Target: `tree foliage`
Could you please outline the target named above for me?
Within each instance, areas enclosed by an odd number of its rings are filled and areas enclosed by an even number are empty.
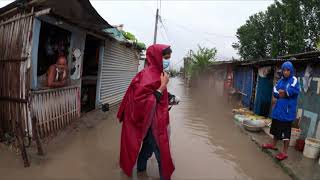
[[[172,68],[171,70],[170,68],[168,72],[170,77],[174,77],[178,76],[180,72],[177,70]]]
[[[192,49],[191,54],[191,58],[194,70],[195,69],[197,69],[201,71],[206,69],[210,64],[215,61],[216,56],[217,52],[216,48],[213,48],[201,47],[199,44],[198,49],[195,53]]]
[[[249,17],[245,24],[238,28],[237,33],[238,42],[234,43],[233,47],[238,50],[239,55],[244,59],[259,59],[269,57],[276,57],[280,55],[304,52],[307,51],[316,50],[317,44],[320,40],[320,0],[284,0],[280,1],[276,1],[271,5],[270,5],[266,11],[255,14]]]
[[[137,38],[136,39],[135,35],[129,32],[124,31],[122,30],[121,32],[126,39],[133,42],[133,43],[137,48],[141,50],[145,50],[146,49],[146,45],[142,42],[139,42]]]
[[[198,49],[195,51],[191,50],[190,53],[185,59],[188,62],[184,65],[187,67],[184,67],[187,72],[188,70],[188,74],[193,75],[199,74],[200,72],[204,72],[216,59],[217,50],[216,48],[212,48],[202,47],[199,45],[198,44]]]

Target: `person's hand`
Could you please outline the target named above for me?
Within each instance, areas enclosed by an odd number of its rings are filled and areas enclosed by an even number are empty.
[[[159,90],[162,92],[167,88],[167,85],[169,81],[169,77],[167,73],[163,72],[160,77],[161,83]]]
[[[279,97],[282,98],[286,97],[286,92],[284,90],[280,89],[279,92]]]
[[[161,85],[167,86],[165,85],[167,85],[169,81],[169,77],[167,73],[165,72],[163,72],[160,77],[161,81]]]

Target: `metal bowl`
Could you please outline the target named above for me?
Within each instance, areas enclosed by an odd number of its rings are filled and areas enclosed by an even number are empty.
[[[246,130],[254,132],[258,132],[262,130],[262,128],[266,126],[266,123],[262,120],[244,120],[242,124],[243,126]]]

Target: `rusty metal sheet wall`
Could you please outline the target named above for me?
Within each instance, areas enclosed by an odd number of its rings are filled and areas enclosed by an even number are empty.
[[[33,91],[31,99],[31,110],[36,118],[38,122],[38,126],[40,137],[43,138],[57,132],[71,123],[71,122],[80,117],[80,91],[79,87],[64,87],[66,88],[44,90],[40,91]]]
[[[0,136],[4,133],[14,133],[16,126],[16,122],[21,123],[26,133],[30,130],[30,122],[28,119],[29,115],[27,104],[28,94],[30,86],[30,62],[31,48],[32,44],[31,40],[34,16],[32,12],[28,13],[21,13],[7,19],[0,21]]]

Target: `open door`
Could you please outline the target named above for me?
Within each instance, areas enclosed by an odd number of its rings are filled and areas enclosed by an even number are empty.
[[[99,57],[99,52],[100,48],[101,40],[98,39],[88,34],[86,38],[85,47],[83,61],[82,83],[81,88],[81,112],[88,112],[95,109],[96,105],[97,79],[98,75]]]
[[[271,103],[272,99],[273,85],[274,72],[272,68],[270,67],[261,67],[263,68],[259,68],[257,77],[256,96],[255,102],[254,105],[254,112],[259,115],[267,117],[269,116],[270,112]]]

